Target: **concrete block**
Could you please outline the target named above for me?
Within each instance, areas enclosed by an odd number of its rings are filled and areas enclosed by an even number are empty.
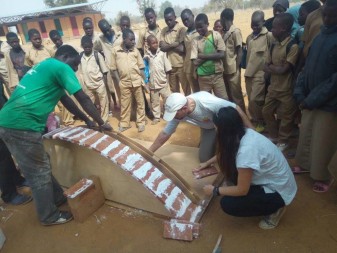
[[[89,216],[102,206],[104,204],[105,200],[104,194],[102,190],[99,178],[96,176],[91,176],[86,179],[82,179],[77,183],[65,191],[64,194],[68,199],[68,203],[75,220],[81,222],[82,222]]]

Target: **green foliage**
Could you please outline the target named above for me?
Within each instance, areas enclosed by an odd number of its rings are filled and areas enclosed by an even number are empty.
[[[44,0],[45,5],[48,7],[58,7],[68,5],[83,3],[87,3],[89,1],[87,0]]]
[[[162,18],[164,17],[164,13],[165,9],[169,7],[173,7],[172,3],[170,1],[166,1],[164,2],[160,5],[160,9],[158,15],[161,19]]]
[[[142,16],[144,15],[144,12],[146,8],[151,8],[155,9],[156,5],[155,0],[136,0],[136,1],[138,5],[139,11]]]

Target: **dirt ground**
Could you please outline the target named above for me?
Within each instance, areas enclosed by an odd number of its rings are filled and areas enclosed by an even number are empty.
[[[294,252],[298,253],[315,252],[330,253],[337,252],[337,204],[336,183],[328,193],[320,194],[312,192],[312,182],[308,175],[298,175],[296,179],[298,186],[298,193],[276,229],[268,231],[261,230],[257,225],[259,221],[259,217],[247,218],[237,218],[229,216],[223,213],[219,204],[220,197],[213,200],[201,221],[202,229],[200,237],[192,242],[186,242],[163,239],[163,220],[143,211],[131,209],[125,210],[105,205],[92,215],[83,223],[73,221],[64,225],[44,227],[39,224],[33,203],[18,207],[0,203],[0,226],[6,235],[7,240],[1,252],[6,253],[17,253],[21,252],[34,253],[58,253],[62,252],[101,253],[161,252],[175,253],[198,252],[203,253],[212,251],[219,235],[224,235],[221,244],[222,252],[238,252],[242,253],[265,252]],[[198,128],[185,124],[181,124],[169,143],[185,146],[197,147],[199,136]],[[158,125],[154,126],[147,124],[145,132],[139,134],[135,127],[125,132],[125,136],[146,141],[153,141],[165,124],[162,120]],[[250,33],[249,25],[251,10],[237,12],[235,22],[240,27],[244,38]],[[112,125],[116,130],[118,122],[114,117],[110,119]],[[210,19],[210,25],[216,19],[216,15]],[[296,144],[296,139],[293,139],[293,150]],[[60,209],[67,209],[66,204]],[[266,16],[270,16],[270,9]],[[78,40],[71,43],[77,44]],[[288,161],[293,164],[293,160]]]

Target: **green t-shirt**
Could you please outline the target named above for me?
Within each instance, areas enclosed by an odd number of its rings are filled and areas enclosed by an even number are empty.
[[[74,72],[70,66],[54,58],[49,58],[36,65],[31,69],[27,73],[21,80],[9,99],[0,112],[0,126],[2,127],[21,130],[40,132],[44,130],[48,116],[54,109],[60,98],[66,94],[65,90],[71,95],[82,89]]]

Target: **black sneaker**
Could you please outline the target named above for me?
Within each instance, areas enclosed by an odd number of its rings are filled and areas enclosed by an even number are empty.
[[[13,205],[23,205],[28,203],[32,201],[33,198],[30,196],[25,195],[17,193],[10,201],[4,203],[7,203]]]
[[[47,226],[63,224],[68,222],[72,220],[73,219],[73,215],[70,212],[66,211],[60,211],[59,216],[54,222],[46,223],[42,223],[42,225]]]

